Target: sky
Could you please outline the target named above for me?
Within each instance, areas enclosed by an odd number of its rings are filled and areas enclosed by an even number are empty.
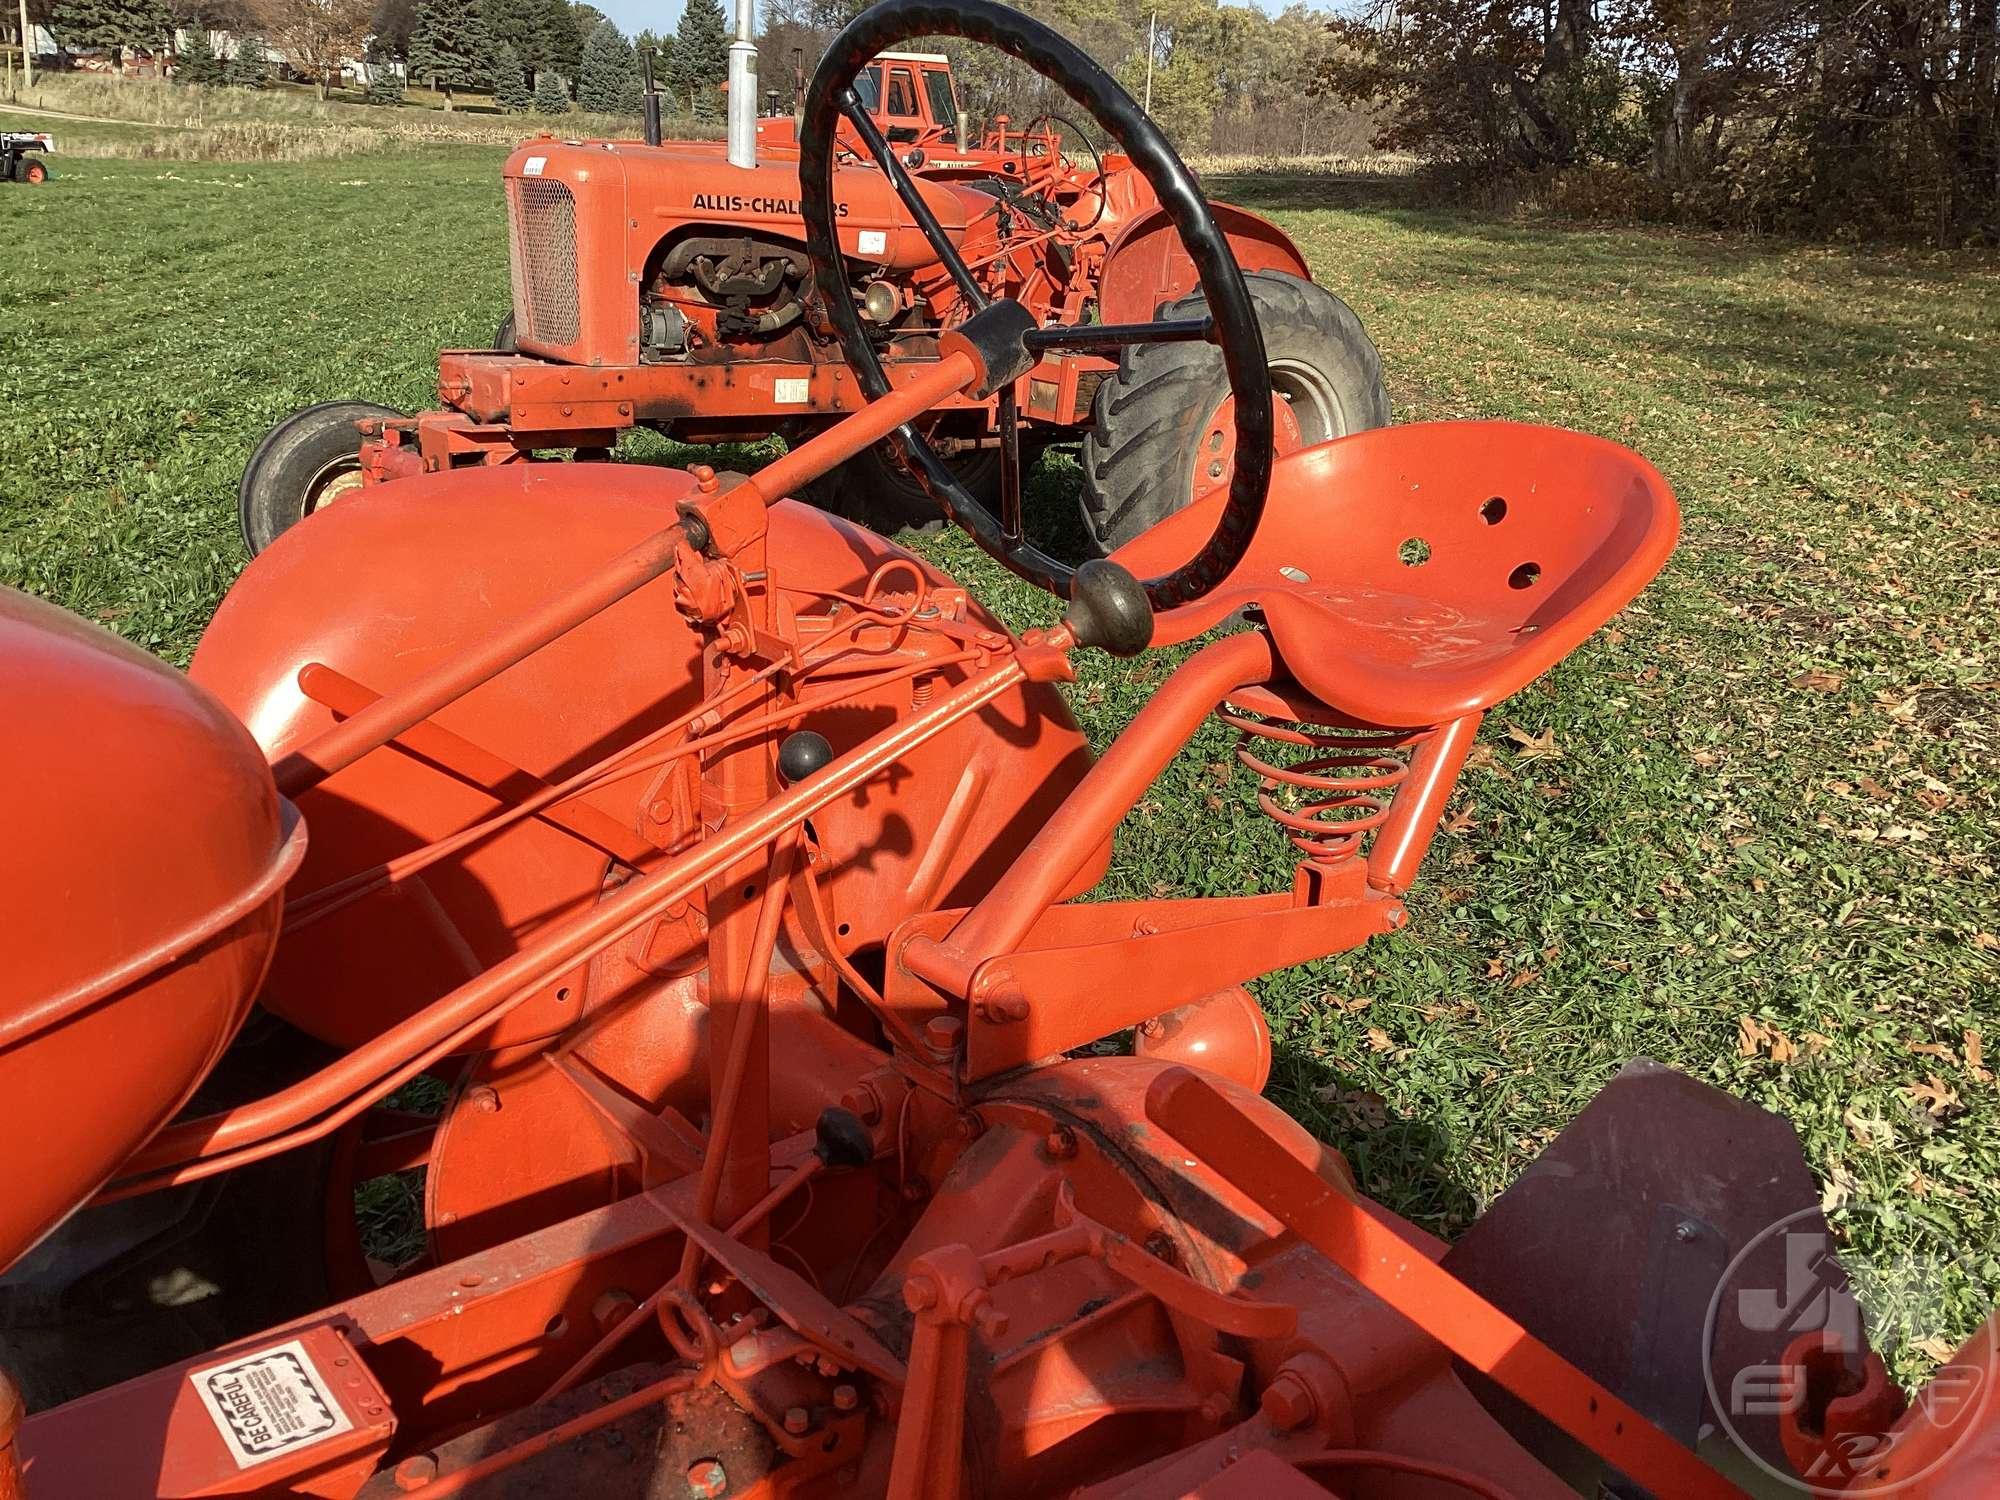
[[[629,37],[649,28],[658,33],[671,32],[679,22],[682,0],[591,0],[595,5],[615,22]],[[1283,9],[1285,0],[1255,0],[1256,7],[1274,15]],[[723,0],[724,15],[734,20],[735,0]],[[1224,0],[1224,3],[1243,3],[1243,0]]]

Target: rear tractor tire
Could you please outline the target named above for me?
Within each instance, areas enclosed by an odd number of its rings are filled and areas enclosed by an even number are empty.
[[[1233,405],[1219,349],[1201,342],[1126,346],[1117,371],[1102,382],[1093,400],[1092,426],[1083,444],[1082,516],[1094,544],[1108,553],[1201,496],[1226,484],[1234,459]],[[1278,271],[1257,271],[1244,276],[1263,333],[1277,407],[1278,454],[1389,423],[1390,408],[1378,353],[1355,314],[1342,300],[1314,283]],[[1206,303],[1198,292],[1166,306],[1161,317],[1199,317]]]
[[[308,406],[282,420],[268,432],[251,456],[239,485],[239,517],[246,546],[253,557],[310,513],[360,490],[362,483],[359,462],[361,439],[356,423],[365,418],[400,416],[394,409],[366,402],[342,401]]]
[[[498,326],[494,336],[492,348],[497,351],[507,353],[517,353],[518,348],[516,320],[514,312],[510,309]]]
[[[866,450],[811,484],[805,497],[817,506],[889,537],[905,528],[923,532],[937,531],[944,523],[944,515],[914,475],[904,470],[885,441]],[[998,449],[980,448],[949,460],[963,484],[988,507],[997,509],[1000,473]],[[1024,466],[1030,462],[1024,450]]]

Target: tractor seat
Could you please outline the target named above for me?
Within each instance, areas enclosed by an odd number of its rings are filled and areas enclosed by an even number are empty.
[[[1264,516],[1246,555],[1222,586],[1193,604],[1156,616],[1154,645],[1183,643],[1251,605],[1260,609],[1287,670],[1314,699],[1360,724],[1425,727],[1488,709],[1538,677],[1631,600],[1661,568],[1678,534],[1678,507],[1664,478],[1640,456],[1606,440],[1554,427],[1497,422],[1446,422],[1377,428],[1299,450],[1276,461]],[[1116,552],[1114,558],[1142,578],[1162,574],[1193,553],[1212,529],[1224,495],[1221,491],[1171,516]]]

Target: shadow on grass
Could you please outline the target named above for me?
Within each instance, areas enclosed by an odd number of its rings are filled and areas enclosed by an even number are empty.
[[[1453,1153],[1450,1139],[1430,1121],[1397,1114],[1362,1075],[1348,1073],[1298,1043],[1274,1037],[1273,1074],[1265,1093],[1286,1113],[1347,1158],[1362,1193],[1429,1232],[1451,1241],[1463,1232],[1479,1214],[1479,1202],[1474,1192],[1445,1168]]]

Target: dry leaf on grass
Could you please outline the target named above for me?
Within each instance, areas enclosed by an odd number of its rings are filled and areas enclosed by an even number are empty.
[[[1811,691],[1826,693],[1837,692],[1843,685],[1844,679],[1837,674],[1821,670],[1814,670],[1800,674],[1792,679],[1792,685]]]
[[[1967,1071],[1977,1082],[1984,1083],[1991,1081],[1992,1075],[1983,1065],[1983,1041],[1981,1033],[1976,1029],[1966,1029],[1963,1034],[1964,1063]]]
[[[1936,1074],[1932,1074],[1924,1083],[1905,1084],[1904,1091],[1932,1117],[1939,1119],[1959,1104],[1959,1095]]]
[[[1749,1015],[1739,1016],[1738,1052],[1742,1057],[1749,1058],[1765,1055],[1780,1065],[1789,1063],[1796,1057],[1797,1051],[1790,1039],[1776,1026]]]
[[[1525,760],[1562,758],[1563,752],[1557,743],[1552,729],[1543,731],[1540,735],[1533,735],[1516,725],[1510,725],[1506,735],[1518,748],[1517,759]]]

